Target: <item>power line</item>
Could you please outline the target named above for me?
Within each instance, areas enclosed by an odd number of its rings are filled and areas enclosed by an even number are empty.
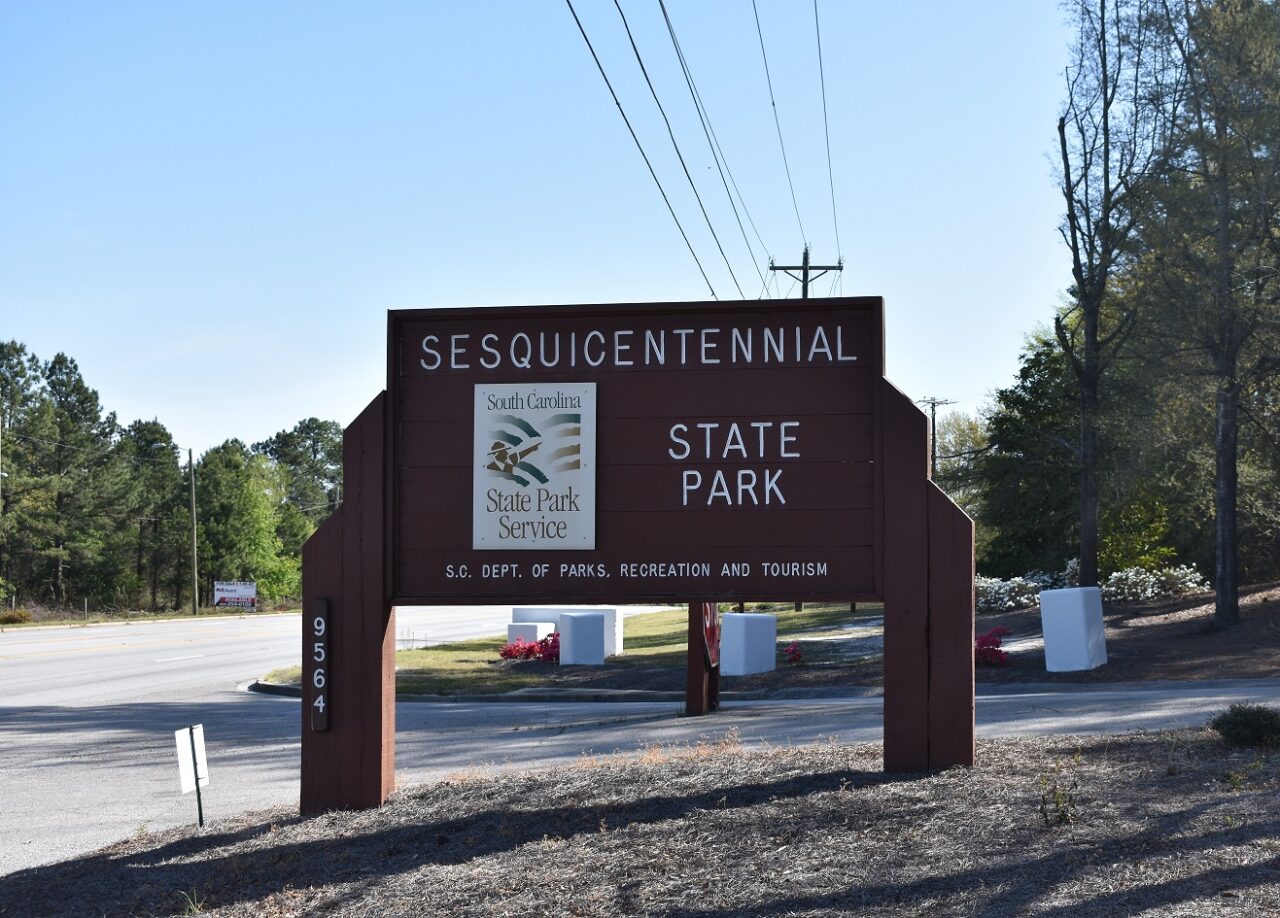
[[[658,1],[678,60],[681,66],[683,74],[719,174],[753,266],[762,282],[762,290],[767,281],[760,267],[742,221],[738,208],[726,178],[726,172],[733,178],[726,159],[722,163],[723,155],[710,124],[710,120],[697,90],[690,70],[685,59],[663,0]],[[746,214],[767,256],[768,252],[743,201],[742,209]],[[737,189],[735,180],[733,189]]]
[[[833,222],[838,257],[842,260],[842,249],[839,236],[837,212],[830,145],[827,102],[825,88],[825,77],[822,53],[822,46],[818,10],[818,0],[814,0],[814,14],[817,43],[824,122],[824,130],[832,206]]]
[[[770,97],[771,105],[788,183],[798,224],[801,232],[802,242],[807,245],[808,238],[804,230],[797,202],[786,153],[772,84],[758,12],[757,0],[752,0],[753,8]]]
[[[601,75],[646,165],[685,243],[714,299],[718,297],[679,220],[663,187],[618,98],[574,8],[571,0],[566,0],[569,9]]]
[[[731,276],[740,298],[746,298],[715,231],[677,142],[671,125],[650,78],[629,26],[627,19],[618,0],[614,0],[635,56],[656,105],[661,115],[676,154],[710,232]]]

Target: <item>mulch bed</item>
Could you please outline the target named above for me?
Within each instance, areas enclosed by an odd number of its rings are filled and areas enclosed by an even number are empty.
[[[884,775],[879,744],[742,750],[732,733],[709,744],[582,760],[553,771],[513,774],[469,773],[399,792],[384,809],[301,820],[283,811],[138,837],[83,858],[6,876],[0,884],[0,916],[32,915],[405,916],[669,916],[673,918],[869,915],[1207,916],[1280,915],[1280,755],[1231,750],[1209,731],[1096,738],[1061,737],[979,741],[979,767],[925,775]]]

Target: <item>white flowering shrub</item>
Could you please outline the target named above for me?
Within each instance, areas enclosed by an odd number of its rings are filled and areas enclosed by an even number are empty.
[[[1035,605],[1041,590],[1077,586],[1079,582],[1079,559],[1070,559],[1062,572],[1055,574],[1035,571],[1007,580],[978,576],[975,581],[977,612],[984,613],[1012,611]],[[1101,586],[1102,598],[1108,601],[1134,601],[1181,596],[1208,590],[1208,583],[1190,566],[1183,565],[1149,572],[1141,568],[1130,568],[1111,574]]]
[[[1182,596],[1207,591],[1211,588],[1209,582],[1204,578],[1192,567],[1188,565],[1181,565],[1173,568],[1164,568],[1156,573],[1160,581],[1160,596]]]
[[[1018,576],[1009,580],[978,576],[975,581],[976,591],[976,604],[978,612],[1001,612],[1024,608],[1035,604],[1041,586],[1030,580]]]
[[[1150,599],[1157,597],[1159,584],[1156,575],[1141,568],[1134,567],[1112,573],[1102,585],[1102,598],[1108,601],[1134,601]]]
[[[1181,596],[1206,590],[1209,584],[1190,566],[1182,565],[1174,568],[1163,568],[1156,571],[1146,571],[1140,568],[1130,568],[1111,574],[1102,586],[1102,597],[1108,601],[1134,601]]]

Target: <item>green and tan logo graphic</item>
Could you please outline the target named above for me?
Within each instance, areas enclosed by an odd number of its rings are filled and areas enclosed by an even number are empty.
[[[526,383],[522,384],[479,384],[475,386],[473,445],[473,548],[496,550],[589,550],[595,548],[595,499],[596,385],[592,383]]]
[[[485,466],[491,476],[507,479],[527,488],[531,483],[548,484],[553,475],[581,468],[582,414],[576,412],[553,414],[537,427],[523,418],[513,414],[501,414],[490,418],[496,424],[489,433],[492,443],[486,454],[487,462]]]

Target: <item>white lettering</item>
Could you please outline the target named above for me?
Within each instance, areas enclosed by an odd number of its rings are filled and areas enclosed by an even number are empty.
[[[633,334],[633,330],[617,330],[614,334],[614,362],[615,366],[634,366],[633,361],[629,359],[624,360],[622,354],[631,349],[631,343],[623,343],[623,336],[629,337]]]
[[[422,350],[432,358],[434,362],[428,363],[426,359],[420,359],[420,364],[424,370],[433,370],[439,368],[441,364],[441,354],[427,342],[438,343],[440,339],[435,335],[427,335],[422,342]]]
[[[487,354],[492,354],[493,358],[492,362],[487,361],[483,355],[480,361],[483,368],[492,369],[498,366],[501,361],[501,354],[492,346],[491,342],[496,341],[498,336],[495,334],[490,333],[484,335],[481,340],[481,346],[483,351]]]
[[[702,479],[701,473],[696,470],[684,470],[683,475],[683,483],[682,506],[688,506],[689,493],[697,491],[701,487]]]
[[[460,362],[459,357],[466,357],[466,349],[465,344],[471,335],[465,333],[452,335],[451,340],[450,354],[451,358],[451,368],[456,369],[467,369],[471,367],[469,363]]]
[[[603,363],[606,357],[605,340],[605,336],[599,331],[594,330],[585,335],[583,348],[585,361],[592,367],[598,367]],[[591,354],[589,350],[590,345],[593,338],[597,338],[599,342],[599,356],[597,360],[592,360]]]
[[[815,330],[813,340],[809,350],[808,361],[812,363],[816,354],[820,352],[825,353],[828,363],[834,359],[823,325],[818,325]]]
[[[773,359],[779,362],[783,362],[783,349],[785,337],[784,329],[778,329],[775,337],[773,330],[767,328],[763,330],[764,332],[764,340],[763,344],[764,358],[765,363],[770,362],[770,352],[772,351],[774,355]]]
[[[674,448],[669,448],[668,452],[671,458],[677,460],[682,460],[688,458],[690,454],[690,446],[688,442],[681,437],[677,435],[677,431],[685,434],[688,430],[686,425],[681,422],[672,426],[669,433],[670,439],[676,444],[684,448],[678,455]]]
[[[512,336],[509,351],[512,363],[516,367],[527,369],[531,368],[532,343],[528,335],[522,332]],[[517,354],[517,344],[522,344],[522,354]]]
[[[680,340],[680,362],[682,366],[686,364],[687,358],[687,353],[686,349],[687,337],[695,333],[695,329],[676,329],[672,331]]]
[[[721,362],[719,358],[713,358],[709,356],[710,352],[718,347],[718,343],[709,339],[710,335],[717,335],[721,332],[719,328],[705,328],[701,330],[701,359],[703,364],[718,364]]]
[[[790,443],[795,442],[796,437],[787,435],[787,428],[798,428],[800,422],[796,421],[785,421],[780,423],[780,437],[779,441],[780,455],[783,458],[800,458],[799,452],[787,452],[787,446]]]
[[[665,364],[665,331],[658,331],[656,338],[653,330],[645,330],[645,366],[650,365],[652,356],[656,359],[656,363],[661,366]]]
[[[540,361],[543,367],[553,367],[558,365],[560,360],[560,337],[559,333],[554,333],[549,336],[545,333],[540,333],[539,338],[539,355]],[[546,342],[548,338],[554,341],[555,347],[555,353],[554,358],[549,360],[546,354]]]

